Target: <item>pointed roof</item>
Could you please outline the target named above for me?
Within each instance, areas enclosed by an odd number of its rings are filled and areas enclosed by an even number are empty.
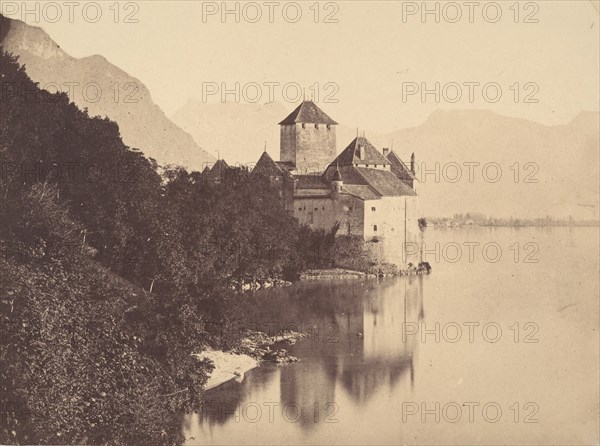
[[[337,123],[324,112],[312,101],[303,101],[295,110],[282,121],[278,125],[288,125],[298,123],[327,124],[332,125],[337,125]]]
[[[387,156],[387,158],[390,163],[392,167],[392,171],[402,180],[414,180],[415,178],[414,174],[410,170],[397,154],[392,150]]]
[[[358,165],[374,164],[381,165],[391,163],[364,137],[357,137],[343,150],[333,162],[332,164],[343,166],[360,164]],[[364,154],[363,159],[360,158],[360,146],[364,146]]]
[[[252,170],[252,174],[275,175],[279,175],[286,179],[290,180],[294,178],[287,169],[279,165],[279,163],[274,161],[268,152],[264,151]]]
[[[221,174],[225,172],[229,167],[227,163],[223,160],[219,159],[213,166],[211,170],[211,174]]]
[[[209,166],[208,165],[203,169],[202,174],[203,175],[208,174],[210,171],[211,170]]]

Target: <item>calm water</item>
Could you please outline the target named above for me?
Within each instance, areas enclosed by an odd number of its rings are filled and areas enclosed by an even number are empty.
[[[427,229],[426,238],[427,259],[434,269],[431,276],[380,280],[309,283],[248,296],[248,313],[259,329],[297,328],[311,335],[289,349],[302,361],[288,366],[264,365],[246,374],[242,382],[230,382],[208,392],[205,411],[186,417],[183,428],[188,444],[278,444],[287,442],[313,444],[499,444],[597,444],[599,440],[599,237],[598,228],[555,228],[549,229],[474,228],[468,229]]]

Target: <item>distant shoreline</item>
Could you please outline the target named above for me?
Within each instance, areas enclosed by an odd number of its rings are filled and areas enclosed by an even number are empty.
[[[539,228],[548,228],[571,227],[600,227],[600,222],[595,222],[591,223],[560,224],[551,225],[531,224],[512,225],[506,224],[474,224],[470,225],[464,224],[447,225],[437,224],[428,224],[426,228],[436,229],[434,228],[444,229],[461,228],[484,227],[499,227],[522,228],[532,227]]]

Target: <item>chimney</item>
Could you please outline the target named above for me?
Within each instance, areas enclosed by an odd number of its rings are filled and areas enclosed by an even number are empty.
[[[388,157],[387,156],[389,152],[389,148],[383,148],[383,153],[384,157]]]
[[[410,169],[414,176],[415,172],[415,156],[414,151],[411,156]]]

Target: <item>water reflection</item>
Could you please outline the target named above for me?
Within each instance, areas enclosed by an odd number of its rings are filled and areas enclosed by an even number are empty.
[[[242,383],[231,382],[205,393],[208,405],[202,414],[187,416],[182,428],[187,444],[440,444],[483,444],[487,438],[503,444],[596,444],[598,436],[598,410],[599,294],[598,228],[451,228],[425,232],[429,249],[457,244],[464,248],[462,256],[455,261],[443,255],[428,254],[435,272],[430,276],[381,280],[308,283],[244,296],[244,310],[254,328],[273,333],[286,328],[304,331],[311,336],[289,348],[302,361],[282,368],[269,363],[247,373]],[[501,404],[504,416],[498,423],[486,422],[479,413],[475,424],[465,415],[457,422],[422,421],[422,416],[403,417],[403,404],[457,404],[475,401],[482,406],[491,401]],[[499,342],[487,343],[478,330],[473,343],[466,333],[456,342],[409,334],[407,343],[402,341],[403,323],[432,327],[471,322],[499,324],[504,332]],[[511,327],[531,322],[540,328],[536,343],[516,342]],[[539,423],[515,423],[511,407],[537,404]],[[503,255],[491,262],[485,259],[481,248],[490,242],[500,247]],[[471,257],[466,249],[468,243],[479,247]],[[534,262],[524,260],[532,258],[527,244],[535,244]]]
[[[248,313],[254,321],[254,327],[272,332],[281,329],[297,329],[309,334],[308,338],[288,347],[291,354],[301,358],[301,362],[280,368],[268,363],[246,374],[243,383],[230,382],[208,392],[206,406],[200,415],[188,417],[185,429],[187,438],[194,437],[195,443],[202,443],[203,435],[210,435],[210,426],[238,422],[242,419],[255,417],[258,409],[267,413],[271,402],[286,410],[283,416],[305,430],[314,429],[326,416],[332,419],[336,409],[333,404],[342,398],[336,392],[345,392],[344,397],[361,406],[379,392],[390,392],[403,377],[413,386],[415,378],[414,358],[417,351],[417,337],[411,336],[405,341],[402,336],[403,322],[419,322],[424,318],[423,283],[428,279],[420,276],[368,281],[345,281],[305,284],[286,289],[277,289],[253,295],[248,303]],[[261,409],[253,407],[256,402]]]

